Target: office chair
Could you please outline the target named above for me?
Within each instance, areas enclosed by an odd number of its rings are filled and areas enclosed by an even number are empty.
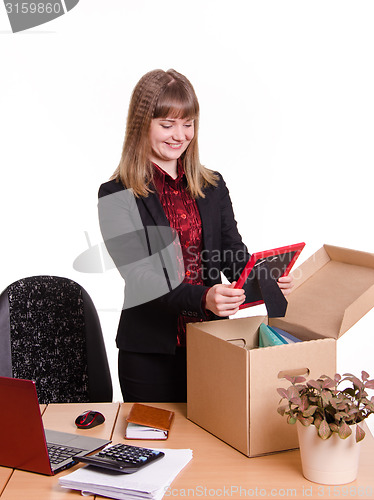
[[[67,278],[51,276],[34,276],[18,280],[7,287],[0,295],[0,376],[35,380],[39,403],[68,402],[112,402],[112,383],[100,324],[96,309],[88,293],[77,283]]]

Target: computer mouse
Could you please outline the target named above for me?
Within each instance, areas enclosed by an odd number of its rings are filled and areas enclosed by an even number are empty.
[[[76,418],[75,423],[78,428],[87,429],[89,429],[98,425],[102,424],[105,420],[105,418],[100,412],[92,410],[87,410],[81,414]]]

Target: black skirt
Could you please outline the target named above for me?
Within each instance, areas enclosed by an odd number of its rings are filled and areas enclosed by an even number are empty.
[[[137,353],[120,350],[118,367],[120,384],[124,402],[186,402],[187,394],[186,359],[186,348],[177,346],[175,355],[151,353]]]

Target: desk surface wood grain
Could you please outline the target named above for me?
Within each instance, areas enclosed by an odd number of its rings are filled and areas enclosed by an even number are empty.
[[[136,445],[157,448],[189,448],[193,450],[193,459],[172,483],[164,498],[238,498],[308,499],[357,498],[369,500],[374,498],[374,481],[373,474],[374,440],[369,434],[363,442],[361,461],[358,479],[354,482],[347,485],[335,486],[325,486],[312,483],[302,477],[299,451],[295,450],[254,458],[249,458],[193,423],[186,418],[186,405],[159,403],[153,405],[175,411],[175,418],[168,439],[164,441],[129,441],[124,439],[126,420],[131,404],[109,403],[88,405],[49,405],[43,416],[45,428],[53,428],[67,432],[80,432],[97,437],[111,438],[115,442],[125,442]],[[58,484],[58,478],[81,466],[77,466],[54,477],[43,476],[21,471],[11,471],[5,468],[0,468],[0,485],[6,485],[0,500],[69,500],[81,498],[80,492],[63,489]],[[100,410],[106,417],[105,424],[90,430],[82,431],[75,428],[74,419],[80,412],[91,408]]]

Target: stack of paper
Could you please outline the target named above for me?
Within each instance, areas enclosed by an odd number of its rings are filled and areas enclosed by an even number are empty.
[[[115,499],[123,500],[134,499],[151,499],[160,500],[164,495],[173,480],[192,458],[192,450],[188,449],[184,450],[164,449],[165,457],[147,466],[132,474],[119,473],[91,466],[86,466],[78,470],[59,479],[59,484],[64,487],[77,490],[81,490],[82,494],[96,494]]]
[[[168,432],[160,429],[156,429],[156,428],[128,422],[127,424],[125,437],[128,439],[142,439],[155,440],[153,439],[165,440],[168,436]]]

